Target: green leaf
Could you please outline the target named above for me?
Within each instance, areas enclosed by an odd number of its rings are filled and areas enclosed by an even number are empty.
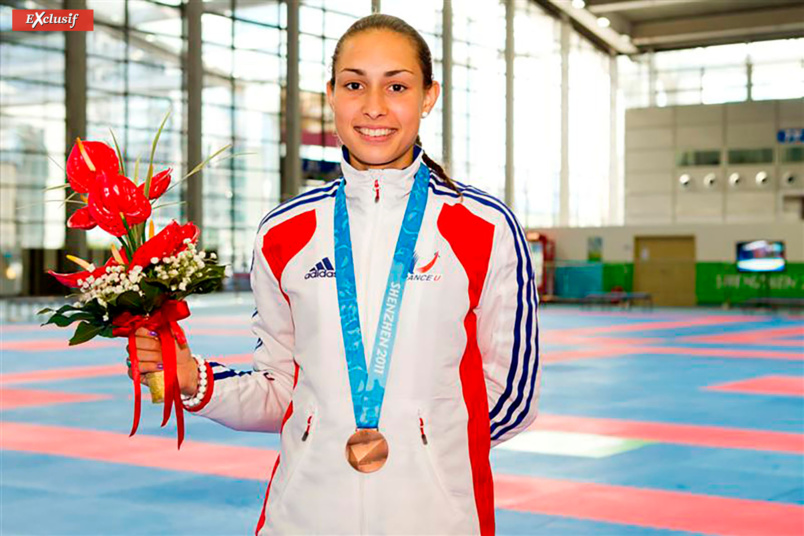
[[[224,151],[232,147],[231,143],[221,148],[194,167],[192,171],[191,171],[181,179],[173,183],[166,191],[166,193],[168,192],[196,173],[202,170],[211,160]]]
[[[146,281],[142,281],[140,284],[140,288],[144,295],[143,301],[147,303],[151,303],[155,300],[158,295],[162,293],[162,289],[161,289],[156,285]]]
[[[83,306],[83,310],[89,312],[93,314],[97,317],[102,317],[106,312],[106,308],[100,305],[96,298],[87,302]]]
[[[48,157],[62,172],[66,173],[66,171],[64,167],[58,162],[49,154],[48,153]],[[66,184],[69,185],[69,183]]]
[[[54,310],[50,308],[47,307],[42,309],[35,314],[39,315],[44,314],[50,312],[54,312]]]
[[[62,184],[61,184],[49,187],[43,189],[43,191],[49,191],[61,189],[65,189],[71,186],[70,185],[69,183],[64,183]]]
[[[171,110],[169,109],[166,114],[157,132],[153,141],[150,155],[148,171],[144,190],[146,193],[150,192],[150,187],[151,179],[153,175],[153,164],[156,148],[163,129],[167,121],[171,114]]]
[[[134,181],[136,184],[138,181],[139,169],[139,165],[141,156],[139,154],[135,162]],[[146,195],[147,197],[147,192]]]
[[[69,311],[78,310],[82,310],[82,308],[80,307],[76,307],[71,304],[65,304],[57,309],[56,313],[62,314]]]
[[[121,175],[125,176],[124,158],[120,149],[116,138],[112,129],[110,128],[110,132],[115,146],[118,157],[119,163],[119,170]]]
[[[172,202],[166,203],[153,207],[152,212],[157,210],[163,208],[171,206],[178,205],[186,204],[188,202],[184,201],[175,201],[177,202]]]
[[[106,326],[93,324],[85,321],[78,325],[74,334],[69,343],[70,346],[81,344],[90,340],[102,332]]]
[[[43,325],[54,324],[60,327],[66,327],[79,320],[97,320],[94,314],[83,312],[85,313],[77,313],[69,316],[61,314],[55,314]]]
[[[150,278],[146,280],[147,283],[155,287],[159,290],[159,294],[164,292],[169,291],[169,284],[164,280],[159,279],[154,277],[155,278]],[[142,289],[142,282],[140,285]]]
[[[118,295],[114,305],[125,310],[130,310],[141,311],[143,308],[143,299],[136,291],[130,290]]]
[[[106,338],[115,338],[115,336],[113,333],[114,326],[110,325],[106,325],[100,333],[99,335]]]

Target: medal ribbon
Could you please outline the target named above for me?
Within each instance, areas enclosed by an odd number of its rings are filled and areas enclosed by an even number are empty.
[[[417,171],[407,204],[396,246],[383,300],[370,362],[367,369],[358,309],[350,229],[343,180],[339,186],[335,200],[334,229],[336,269],[335,273],[340,317],[355,417],[358,428],[378,428],[379,419],[398,325],[399,315],[408,274],[422,223],[428,195],[429,169],[422,163]]]

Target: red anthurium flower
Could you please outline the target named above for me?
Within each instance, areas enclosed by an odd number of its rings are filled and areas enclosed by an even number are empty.
[[[125,177],[120,175],[116,171],[112,173],[100,172],[89,195],[88,202],[89,211],[92,217],[102,229],[115,236],[121,236],[127,233],[121,217],[121,213],[125,216],[126,222],[129,228],[147,220],[151,213],[151,206],[148,200],[132,181]]]
[[[80,150],[78,143],[74,145],[67,160],[66,171],[70,185],[77,193],[89,193],[98,173],[105,172],[112,174],[117,174],[119,170],[119,162],[115,151],[110,147],[102,142],[82,141],[81,143],[95,170],[90,169]]]
[[[96,279],[105,274],[107,266],[115,266],[119,264],[112,256],[106,263],[92,271],[87,270],[69,274],[64,274],[56,273],[52,271],[48,271],[48,273],[57,279],[61,283],[66,286],[73,288],[77,288],[80,287],[79,280],[84,281],[90,276],[92,276]]]
[[[67,226],[70,228],[89,230],[97,226],[97,223],[90,213],[88,206],[85,206],[75,211],[70,217],[67,222]]]
[[[150,264],[152,258],[162,259],[163,257],[172,256],[186,249],[185,239],[189,238],[193,242],[197,241],[199,234],[199,229],[191,222],[181,225],[172,220],[168,225],[153,237],[136,249],[129,267],[140,266],[144,268]]]
[[[172,168],[168,168],[152,177],[150,185],[148,198],[152,200],[157,198],[164,194],[170,184]],[[145,182],[138,187],[143,194],[144,195]]]

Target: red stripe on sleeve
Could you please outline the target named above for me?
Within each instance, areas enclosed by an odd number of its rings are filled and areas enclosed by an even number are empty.
[[[467,336],[467,344],[460,366],[460,376],[464,399],[468,414],[468,446],[473,479],[475,499],[481,534],[485,536],[495,534],[493,481],[489,458],[490,446],[490,430],[489,411],[483,366],[476,335],[477,321],[474,309],[479,302],[490,262],[494,231],[492,224],[473,214],[461,204],[451,206],[445,204],[438,218],[438,228],[442,236],[447,240],[466,273],[468,278],[469,307],[464,324]]]
[[[258,536],[264,525],[266,520],[266,509],[272,483],[280,462],[281,455],[278,455],[276,459],[266,491],[263,505],[258,524],[255,530],[255,536]],[[293,403],[291,401],[287,409],[281,425],[280,435],[285,425],[293,413]],[[300,370],[298,364],[295,365],[293,389],[295,390],[298,380]]]

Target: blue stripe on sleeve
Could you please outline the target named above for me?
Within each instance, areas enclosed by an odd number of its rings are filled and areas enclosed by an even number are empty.
[[[457,183],[462,194],[466,197],[497,210],[503,214],[514,236],[515,250],[517,257],[517,277],[518,287],[514,337],[514,345],[512,351],[512,359],[505,390],[490,413],[490,421],[498,417],[505,404],[510,399],[516,383],[517,395],[500,421],[491,423],[492,439],[496,439],[522,421],[529,410],[535,386],[535,375],[538,368],[538,347],[534,351],[535,363],[530,372],[531,330],[535,319],[534,307],[536,296],[532,267],[524,235],[510,209],[501,202],[478,189]],[[520,336],[522,325],[522,289],[526,287],[527,314],[525,349],[523,359],[523,370],[518,382],[516,380],[521,341]],[[532,381],[525,407],[513,422],[506,427],[517,408],[521,405],[529,377]],[[431,190],[437,194],[457,198],[458,194],[451,191],[436,190],[437,179],[433,177],[435,184],[431,183]],[[524,248],[525,267],[528,277],[527,288],[522,278],[523,256],[522,248]]]

